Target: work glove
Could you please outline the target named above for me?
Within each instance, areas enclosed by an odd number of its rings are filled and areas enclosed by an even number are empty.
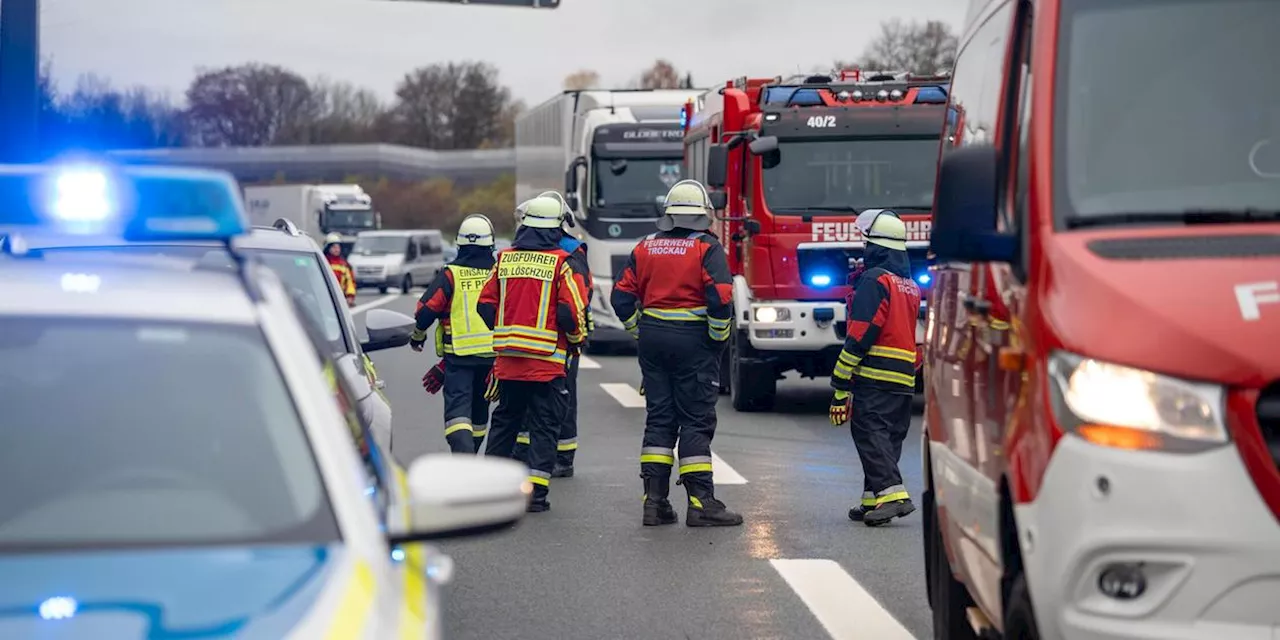
[[[415,328],[410,337],[409,345],[413,351],[422,353],[426,339],[426,332],[423,330]]]
[[[423,388],[429,394],[436,394],[441,390],[444,380],[445,371],[444,373],[445,364],[443,359],[426,372],[422,379]]]
[[[483,397],[490,402],[497,402],[499,398],[499,380],[495,377],[492,368],[486,378],[486,389]]]
[[[639,386],[638,388],[638,392],[640,396],[645,396],[646,390],[645,392],[645,387],[643,381],[642,381]]]
[[[848,391],[843,391],[837,390],[834,394],[829,407],[829,417],[830,421],[833,426],[840,426],[848,422],[850,411],[850,395]]]
[[[356,300],[354,295],[346,296],[347,303],[349,307],[356,307]]]

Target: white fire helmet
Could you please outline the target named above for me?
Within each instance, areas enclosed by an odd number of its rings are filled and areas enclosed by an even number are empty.
[[[518,205],[515,212],[518,224],[526,227],[544,229],[556,229],[561,227],[563,212],[561,203],[553,198],[540,196],[526,201]]]
[[[553,198],[560,202],[562,206],[562,217],[564,224],[570,227],[576,226],[573,217],[571,209],[562,195],[558,191],[551,190],[540,193],[537,197],[546,197]]]
[[[664,216],[657,221],[658,230],[667,231],[677,227],[700,231],[709,229],[712,223],[710,198],[705,188],[699,181],[689,179],[681,181],[672,186],[664,200]]]
[[[906,225],[895,212],[887,209],[868,209],[859,214],[856,223],[866,242],[884,247],[892,250],[906,251]]]
[[[476,213],[468,215],[461,223],[458,229],[456,241],[456,246],[485,246],[490,247],[494,246],[494,230],[491,222],[485,215]]]
[[[342,240],[341,236],[336,233],[330,233],[325,236],[324,240],[324,244],[326,248],[330,245],[337,244],[341,244]]]

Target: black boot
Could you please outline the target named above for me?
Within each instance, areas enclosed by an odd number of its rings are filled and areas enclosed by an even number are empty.
[[[739,526],[743,524],[743,516],[728,509],[725,504],[714,497],[713,484],[709,473],[699,472],[682,476],[681,481],[688,493],[689,503],[686,518],[686,525],[690,527],[710,527]]]
[[[558,452],[556,461],[552,473],[552,478],[570,478],[574,476],[574,450]]]
[[[863,519],[864,524],[869,527],[875,527],[883,525],[895,518],[905,517],[916,510],[910,499],[904,499],[881,504],[876,507],[865,512]]]
[[[673,524],[678,521],[677,515],[668,499],[670,478],[669,473],[665,475],[656,475],[649,477],[641,476],[644,483],[645,492],[643,506],[643,526],[656,526]]]
[[[548,511],[551,507],[549,500],[548,501],[549,488],[542,485],[535,484],[533,493],[529,504],[526,509],[526,513],[535,513]]]
[[[875,499],[874,495],[868,491],[863,494],[861,504],[852,507],[848,512],[848,516],[851,521],[859,522],[863,521],[865,514],[869,511],[875,508]]]

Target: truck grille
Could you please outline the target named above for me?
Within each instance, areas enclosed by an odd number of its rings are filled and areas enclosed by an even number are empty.
[[[1258,399],[1257,406],[1257,416],[1262,435],[1275,465],[1280,471],[1280,381],[1276,381],[1262,391]]]
[[[611,272],[610,277],[615,282],[621,277],[622,273],[630,259],[630,253],[625,254],[618,254],[612,255],[610,263],[611,267]]]
[[[855,248],[841,247],[821,248],[802,248],[798,252],[798,267],[803,279],[807,279],[807,274],[822,273],[832,276],[831,286],[838,286],[846,283],[849,270],[848,266],[851,259],[859,259],[863,257],[864,249],[860,247]],[[908,248],[907,252],[915,278],[927,273],[928,260],[926,247]]]

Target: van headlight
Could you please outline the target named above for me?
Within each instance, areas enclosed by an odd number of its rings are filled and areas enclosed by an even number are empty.
[[[768,323],[783,321],[790,321],[791,317],[790,310],[784,307],[760,306],[754,309],[755,321],[759,322]]]
[[[1064,429],[1095,444],[1123,449],[1186,452],[1201,451],[1230,441],[1224,422],[1225,389],[1219,385],[1189,381],[1126,366],[1083,357],[1058,350],[1051,355],[1048,365],[1055,415]]]

